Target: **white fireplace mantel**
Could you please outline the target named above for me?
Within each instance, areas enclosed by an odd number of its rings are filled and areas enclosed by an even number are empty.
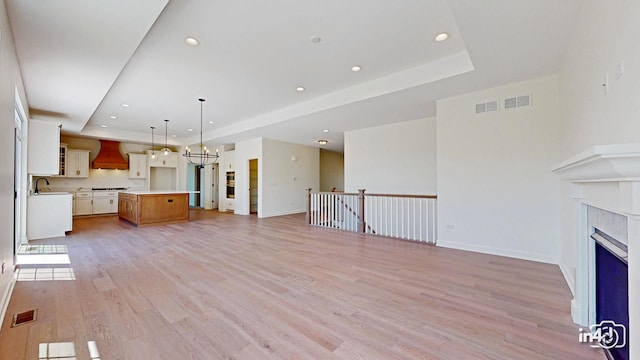
[[[640,143],[626,144],[602,145],[595,146],[585,151],[570,158],[556,166],[552,171],[568,182],[587,182],[640,181]]]
[[[572,303],[572,315],[575,322],[584,325],[592,325],[594,309],[592,285],[596,283],[591,277],[594,265],[592,248],[594,243],[588,238],[591,232],[587,218],[586,206],[593,206],[625,216],[627,220],[629,287],[629,304],[640,304],[640,240],[640,143],[595,146],[557,165],[553,170],[559,177],[573,184],[573,197],[580,205],[576,212],[578,226],[576,243],[577,247],[576,252],[575,297]],[[640,354],[640,306],[629,306],[629,314],[630,338],[628,339],[631,352]]]

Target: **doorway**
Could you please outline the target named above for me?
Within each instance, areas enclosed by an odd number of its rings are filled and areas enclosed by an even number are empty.
[[[190,207],[197,208],[202,208],[204,203],[202,199],[204,194],[202,192],[203,177],[204,173],[201,167],[193,164],[188,164],[187,185],[187,191],[193,191],[189,196],[189,203]]]
[[[15,127],[14,154],[14,255],[16,255],[21,245],[21,209],[22,211],[21,203],[21,172],[22,150],[22,144],[21,133],[19,129]]]
[[[258,159],[249,159],[249,204],[250,214],[257,214],[258,210],[258,183],[259,185],[258,176]]]
[[[21,183],[22,185],[22,119],[17,108],[14,112],[15,123],[14,132],[14,224],[13,228],[14,238],[14,255],[17,254],[22,242],[22,192]]]
[[[218,164],[214,163],[213,165],[212,163],[211,182],[211,203],[212,209],[218,209],[219,205],[218,206],[219,192],[219,188],[218,184],[219,180],[219,168]]]

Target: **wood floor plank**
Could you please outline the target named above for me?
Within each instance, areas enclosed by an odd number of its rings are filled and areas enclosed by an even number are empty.
[[[35,241],[31,244],[66,244],[75,280],[17,281],[0,334],[0,359],[37,359],[39,344],[72,343],[78,359],[89,359],[88,344],[96,343],[101,359],[489,359],[605,359],[602,352],[577,342],[578,327],[570,322],[570,293],[557,266],[442,248],[413,242],[306,226],[302,214],[265,219],[192,209],[190,223],[138,228],[113,216],[74,219],[74,231],[65,237]],[[35,323],[9,328],[11,314],[38,306],[40,316]]]

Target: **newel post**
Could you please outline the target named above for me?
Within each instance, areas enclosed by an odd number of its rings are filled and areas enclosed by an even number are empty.
[[[306,211],[305,220],[306,224],[311,224],[311,194],[312,188],[308,188],[307,191],[307,198]]]
[[[365,197],[364,192],[365,194],[366,189],[358,189],[358,199],[357,222],[357,231],[361,233],[365,233],[365,223],[364,219],[365,211]]]

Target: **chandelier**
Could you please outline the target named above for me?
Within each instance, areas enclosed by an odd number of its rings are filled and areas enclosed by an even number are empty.
[[[202,138],[203,136],[203,102],[206,100],[201,98],[197,100],[200,101],[200,141],[199,146],[201,151],[198,153],[191,152],[190,148],[186,146],[185,152],[183,155],[189,163],[193,164],[197,167],[202,168],[207,165],[215,163],[219,157],[217,148],[215,154],[210,154],[209,150],[204,146]]]

